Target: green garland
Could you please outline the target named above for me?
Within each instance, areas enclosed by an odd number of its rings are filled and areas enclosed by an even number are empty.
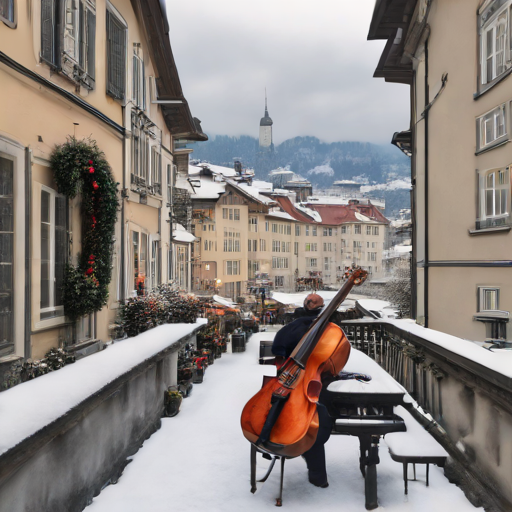
[[[56,147],[51,157],[51,166],[59,192],[71,199],[81,193],[82,229],[82,251],[78,258],[78,266],[67,265],[64,277],[63,292],[64,313],[72,320],[99,310],[107,303],[109,286],[112,272],[112,260],[115,224],[119,205],[117,185],[113,178],[111,169],[104,154],[93,140],[78,140],[70,135],[67,142]]]

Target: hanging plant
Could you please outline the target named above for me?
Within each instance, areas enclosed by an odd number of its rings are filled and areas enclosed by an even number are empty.
[[[77,266],[67,265],[63,285],[63,301],[65,314],[73,320],[101,309],[107,303],[109,286],[112,272],[112,260],[115,224],[119,205],[117,186],[108,163],[103,152],[99,149],[95,141],[88,139],[78,140],[74,137],[69,137],[67,142],[56,147],[51,157],[51,166],[59,192],[72,199],[81,193],[82,231],[82,250],[78,258]]]

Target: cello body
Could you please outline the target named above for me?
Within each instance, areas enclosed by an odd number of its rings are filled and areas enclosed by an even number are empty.
[[[316,407],[322,386],[321,379],[322,374],[326,372],[332,375],[336,375],[344,368],[350,353],[350,344],[340,327],[332,323],[328,323],[309,358],[305,369],[298,378],[297,386],[286,402],[271,432],[269,440],[261,446],[275,455],[294,457],[302,454],[309,450],[315,442],[319,426],[319,422]],[[244,436],[252,443],[256,443],[258,439],[271,407],[272,396],[281,385],[279,378],[275,377],[268,382],[245,406],[242,413],[241,424]]]

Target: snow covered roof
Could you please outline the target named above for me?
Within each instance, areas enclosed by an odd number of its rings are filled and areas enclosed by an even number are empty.
[[[310,208],[318,212],[321,216],[321,223],[329,225],[337,225],[345,223],[363,222],[368,223],[383,223],[388,224],[389,222],[380,211],[379,209],[372,204],[329,205],[307,204]]]
[[[200,163],[193,165],[189,165],[189,174],[196,174],[200,173],[203,168],[207,168],[214,174],[220,174],[229,177],[233,177],[237,175],[236,171],[232,168],[225,167],[212,164],[208,163]]]
[[[194,187],[194,192],[192,195],[192,199],[213,199],[217,200],[221,194],[225,193],[225,189],[226,185],[225,182],[219,181],[214,181],[211,177],[203,176],[199,176],[194,179],[199,179],[201,185]]]
[[[411,189],[411,181],[408,177],[407,179],[400,179],[394,180],[385,184],[365,185],[361,186],[361,192],[367,192],[377,190],[390,190],[407,189]]]
[[[305,213],[309,216],[316,222],[322,222],[322,218],[320,214],[316,211],[300,204],[296,204],[295,207],[300,211]]]
[[[312,292],[307,291],[306,292],[294,293],[271,292],[271,297],[278,302],[285,305],[291,305],[302,308],[305,297]],[[315,293],[320,295],[324,300],[325,305],[328,305],[337,293],[336,291],[319,291]],[[348,298],[338,307],[338,311],[344,311],[355,307],[355,300]]]
[[[285,212],[275,211],[269,211],[267,215],[267,216],[277,218],[284,219],[282,220],[296,221],[296,219],[292,217],[292,216]]]
[[[236,185],[247,193],[259,201],[265,204],[275,204],[275,201],[269,197],[265,196],[260,193],[261,189],[253,182],[252,186],[247,183],[237,183]],[[263,184],[267,182],[258,182]]]
[[[397,310],[391,306],[391,304],[387,301],[380,300],[374,299],[358,299],[358,303],[366,310],[377,314],[381,318],[398,318]]]
[[[191,243],[197,240],[195,236],[187,231],[180,223],[173,224],[172,240],[176,242]]]
[[[229,299],[218,295],[213,295],[213,300],[219,304],[230,308],[236,308],[237,304],[233,302]]]
[[[314,218],[306,213],[297,209],[295,205],[291,202],[290,198],[286,196],[275,194],[272,196],[283,210],[297,220],[303,222],[310,223],[314,222]]]
[[[176,180],[175,187],[181,189],[185,190],[191,193],[191,195],[194,191],[194,190],[192,186],[186,177],[182,177],[178,176]]]

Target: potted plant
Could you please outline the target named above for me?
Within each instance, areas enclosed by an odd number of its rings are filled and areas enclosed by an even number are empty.
[[[183,398],[180,392],[174,387],[169,387],[164,393],[164,417],[172,417],[177,415],[180,410],[180,406],[182,402]]]

